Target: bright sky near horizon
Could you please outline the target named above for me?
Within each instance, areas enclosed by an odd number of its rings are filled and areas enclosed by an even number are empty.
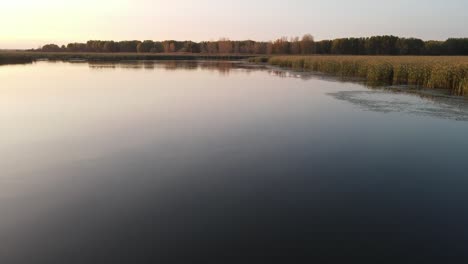
[[[71,42],[83,42],[90,39],[111,40],[149,39],[158,40],[174,39],[179,40],[214,40],[224,37],[237,40],[251,39],[258,40],[270,40],[283,36],[300,36],[309,32],[318,39],[325,39],[341,37],[354,37],[390,34],[406,37],[413,36],[428,40],[433,39],[443,40],[449,37],[468,37],[468,0],[400,0],[386,1],[364,0],[246,0],[227,1],[201,0],[196,1],[190,0],[167,1],[157,0],[84,0],[76,1],[54,0],[0,0],[0,48],[34,48],[49,43],[65,44]]]

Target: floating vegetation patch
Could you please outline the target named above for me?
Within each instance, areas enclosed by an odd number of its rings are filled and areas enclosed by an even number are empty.
[[[416,95],[402,94],[389,91],[342,91],[328,94],[339,100],[348,102],[359,107],[361,110],[385,113],[392,113],[396,112],[401,113],[424,116],[461,121],[468,121],[468,102],[465,100],[459,100],[451,98],[446,98],[434,96]]]

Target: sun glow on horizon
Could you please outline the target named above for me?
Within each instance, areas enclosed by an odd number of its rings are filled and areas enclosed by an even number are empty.
[[[106,35],[106,32],[113,33],[104,26],[110,22],[105,18],[116,16],[127,8],[130,2],[126,0],[117,0],[113,1],[112,8],[106,7],[107,1],[101,1],[83,0],[74,3],[66,1],[54,0],[39,1],[31,0],[20,0],[18,1],[8,1],[1,4],[2,14],[0,17],[0,23],[3,25],[0,37],[0,42],[23,44],[27,44],[31,42],[56,41],[82,41],[94,36]]]
[[[213,40],[223,37],[239,40],[251,39],[258,40],[270,40],[283,36],[299,36],[305,33],[310,33],[318,39],[324,39],[342,37],[358,37],[374,35],[396,35],[404,37],[416,37],[426,39],[444,39],[448,37],[468,37],[468,28],[464,26],[468,18],[468,2],[461,0],[453,0],[442,3],[435,0],[396,0],[384,3],[367,0],[346,1],[342,0],[295,0],[287,2],[280,0],[260,0],[256,1],[244,0],[233,1],[207,0],[191,1],[187,0],[173,1],[151,0],[84,0],[78,1],[48,0],[0,0],[0,22],[2,26],[0,37],[0,48],[32,48],[52,42],[59,44],[65,44],[69,42],[83,42],[91,39],[112,40],[150,39],[157,40],[175,39],[180,40]]]

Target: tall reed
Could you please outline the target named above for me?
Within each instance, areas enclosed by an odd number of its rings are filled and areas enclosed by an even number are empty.
[[[268,59],[262,58],[261,62],[267,62],[272,65],[289,68],[302,71],[309,71],[320,72],[333,75],[345,77],[356,77],[364,79],[371,84],[394,85],[411,85],[424,88],[448,89],[453,95],[468,95],[468,57],[459,56],[455,57],[403,56],[273,56]],[[253,59],[250,61],[257,61]]]

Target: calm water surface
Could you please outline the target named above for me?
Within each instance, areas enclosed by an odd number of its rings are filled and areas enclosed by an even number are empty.
[[[362,257],[399,263],[450,258],[468,259],[468,104],[466,100],[431,98],[367,88],[359,84],[227,62],[188,62],[62,63],[41,62],[31,65],[0,66],[0,263],[155,263],[213,261],[220,263],[268,263],[272,260],[298,264],[308,257],[327,263],[342,257],[349,263]]]

